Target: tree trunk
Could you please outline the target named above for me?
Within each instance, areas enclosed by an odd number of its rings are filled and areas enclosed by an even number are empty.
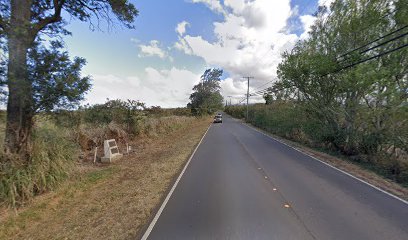
[[[8,87],[9,91],[7,107],[7,120],[5,142],[5,149],[6,153],[13,153],[21,155],[25,157],[28,156],[28,150],[33,117],[32,85],[28,77],[27,60],[27,55],[28,49],[32,42],[29,31],[30,28],[31,0],[11,0],[11,10],[10,29],[8,35],[8,51],[9,55],[8,70]]]

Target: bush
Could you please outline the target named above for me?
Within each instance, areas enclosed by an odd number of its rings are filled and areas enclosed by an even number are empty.
[[[33,135],[33,142],[29,161],[22,161],[17,155],[12,155],[0,154],[0,202],[6,203],[12,206],[19,206],[30,200],[34,196],[53,189],[61,183],[64,179],[68,177],[77,158],[76,150],[77,146],[67,138],[66,132],[48,123],[35,128]]]

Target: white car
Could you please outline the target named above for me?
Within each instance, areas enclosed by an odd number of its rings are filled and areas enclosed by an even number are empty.
[[[212,122],[217,123],[222,123],[222,115],[221,114],[217,114],[214,118],[214,121]]]

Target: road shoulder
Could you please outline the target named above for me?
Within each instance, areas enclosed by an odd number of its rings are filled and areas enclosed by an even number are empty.
[[[195,120],[170,134],[143,141],[137,149],[137,154],[126,156],[121,160],[103,168],[98,168],[84,174],[77,180],[68,182],[56,191],[46,194],[37,198],[28,206],[18,210],[17,214],[13,214],[11,210],[0,218],[0,239],[104,239],[107,235],[111,239],[134,239],[143,234],[144,227],[148,224],[157,210],[196,146],[209,126],[211,119],[207,118]]]
[[[393,195],[402,200],[406,203],[408,200],[408,188],[401,185],[383,177],[348,160],[337,157],[331,155],[306,146],[296,142],[277,136],[243,121],[238,119],[235,119],[244,125],[272,138],[297,150],[315,159],[340,170],[345,172],[345,173],[376,188],[389,194]]]

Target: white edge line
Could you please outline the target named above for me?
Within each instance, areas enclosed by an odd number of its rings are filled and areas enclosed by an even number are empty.
[[[336,170],[341,172],[346,175],[354,179],[366,184],[371,187],[394,198],[408,205],[408,201],[405,200],[399,197],[380,188],[361,179],[351,174],[332,165],[321,160],[290,145],[265,133],[259,130],[254,127],[244,123],[244,125],[274,140],[291,148],[305,155],[310,157],[315,160],[318,161],[323,164]]]
[[[165,207],[169,200],[172,194],[176,188],[179,182],[196,152],[210,128],[211,128],[212,124],[207,128],[207,129],[196,147],[190,157],[171,189],[170,191],[163,202],[155,216],[149,226],[141,239],[142,240],[147,240],[150,234],[158,220]]]

